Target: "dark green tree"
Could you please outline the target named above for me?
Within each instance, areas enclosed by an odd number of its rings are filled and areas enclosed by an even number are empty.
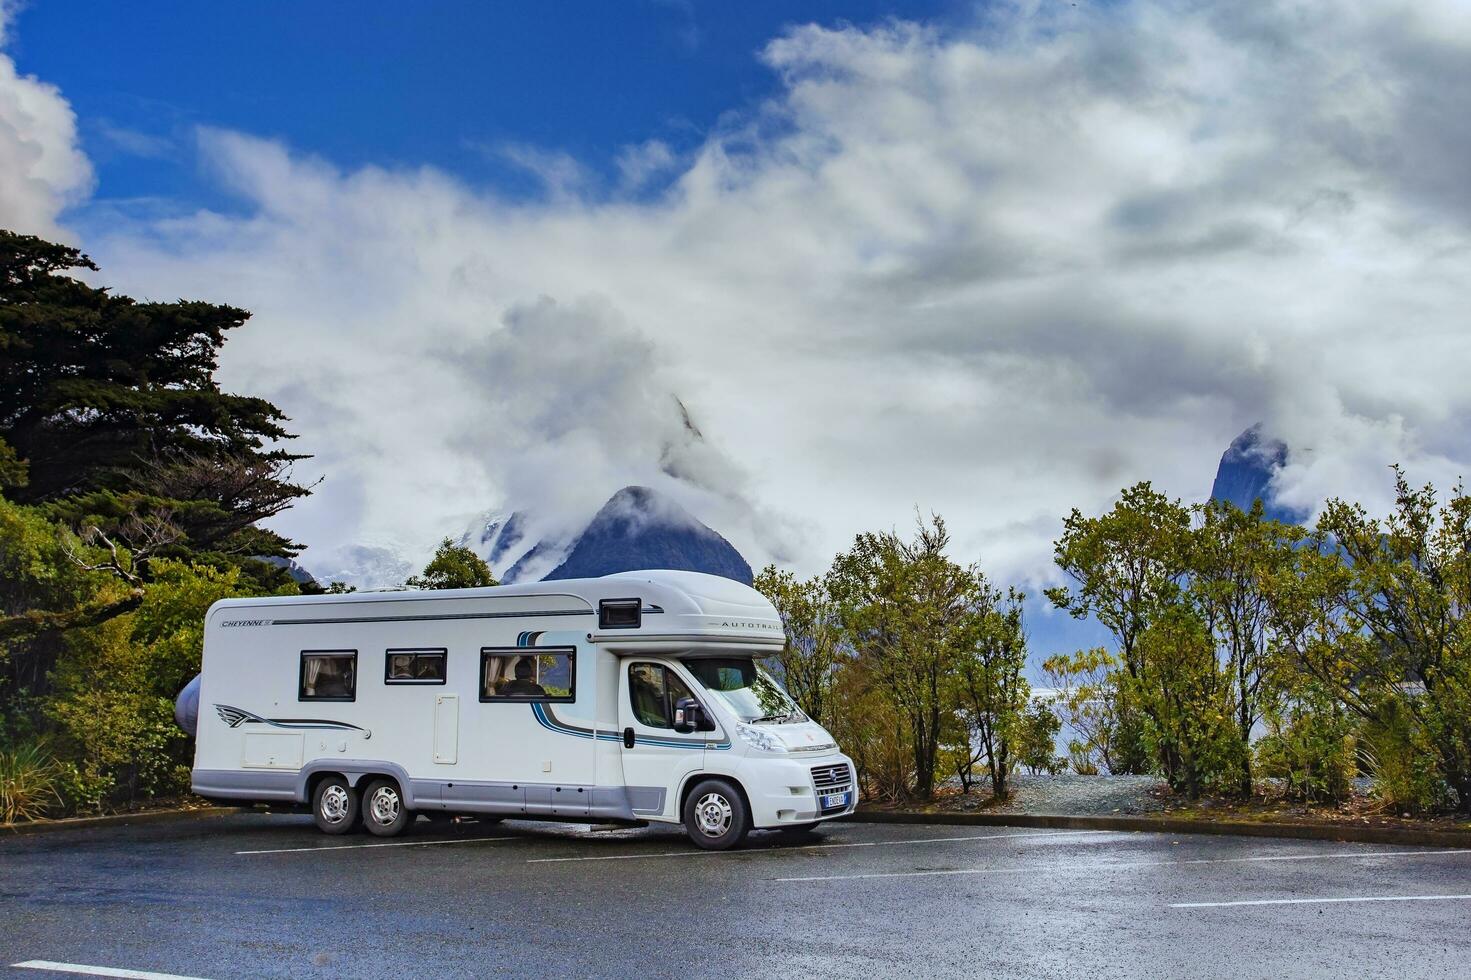
[[[1228,667],[1219,660],[1212,635],[1193,609],[1182,604],[1170,608],[1154,619],[1140,637],[1135,650],[1139,658],[1139,672],[1120,679],[1145,717],[1145,742],[1171,789],[1195,799],[1208,790],[1223,789],[1234,783],[1241,770],[1240,755],[1246,748],[1236,737],[1230,700],[1231,676]]]
[[[85,283],[67,273],[98,268],[78,249],[0,230],[0,476],[12,501],[39,507],[106,547],[126,547],[139,574],[146,578],[149,557],[186,556],[226,564],[251,555],[290,556],[300,549],[282,536],[257,525],[311,491],[290,480],[291,463],[302,458],[279,447],[289,438],[282,411],[265,399],[222,392],[213,376],[226,332],[241,326],[250,315],[239,308],[196,301],[140,302]]]

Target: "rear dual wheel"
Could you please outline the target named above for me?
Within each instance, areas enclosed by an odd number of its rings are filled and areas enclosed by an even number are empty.
[[[378,778],[370,781],[359,796],[343,776],[331,775],[319,781],[313,793],[313,814],[317,827],[324,833],[338,835],[349,833],[360,823],[375,836],[391,837],[402,833],[413,821],[414,813],[407,808],[397,783],[390,779]]]
[[[363,822],[368,831],[376,836],[391,837],[400,834],[413,822],[415,815],[405,804],[399,787],[394,781],[380,778],[370,782],[364,791],[362,800]]]

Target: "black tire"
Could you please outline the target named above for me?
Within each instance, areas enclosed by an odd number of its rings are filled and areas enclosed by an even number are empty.
[[[315,823],[320,831],[327,834],[338,835],[349,833],[357,826],[360,815],[358,798],[343,776],[329,775],[318,782],[313,793],[312,807]]]
[[[682,815],[687,834],[695,845],[705,850],[728,850],[739,846],[745,839],[751,829],[751,817],[743,796],[730,782],[722,779],[706,779],[698,783],[687,795]]]
[[[362,795],[361,806],[363,823],[367,830],[376,836],[393,837],[402,833],[414,822],[415,814],[407,807],[398,784],[392,780],[379,778],[369,782]]]

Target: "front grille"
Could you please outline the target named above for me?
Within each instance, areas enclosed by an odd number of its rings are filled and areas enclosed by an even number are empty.
[[[819,792],[829,793],[852,782],[853,778],[847,770],[847,762],[837,762],[837,765],[819,765],[812,770],[812,785],[818,787]]]
[[[842,812],[850,806],[852,798],[851,793],[853,781],[851,770],[847,764],[840,763],[812,768],[813,783],[818,795],[819,812],[822,816]],[[823,798],[833,794],[842,794],[843,802],[832,806],[822,806]]]
[[[832,792],[847,788],[851,783],[851,774],[847,764],[841,763],[825,766],[813,767],[812,774],[814,785],[820,793]]]

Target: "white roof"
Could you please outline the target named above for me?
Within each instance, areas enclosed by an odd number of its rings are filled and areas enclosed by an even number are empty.
[[[687,571],[661,569],[624,572],[597,578],[548,581],[473,589],[445,590],[409,590],[322,595],[224,599],[212,605],[206,623],[217,615],[244,608],[269,612],[279,623],[303,615],[308,607],[318,615],[330,612],[332,618],[352,619],[367,612],[367,606],[376,605],[374,617],[392,613],[382,605],[413,603],[413,616],[437,613],[430,603],[456,615],[487,606],[504,611],[521,611],[533,618],[538,611],[553,610],[563,615],[585,609],[588,613],[587,630],[591,639],[614,650],[687,649],[691,647],[739,646],[751,652],[769,653],[781,648],[784,638],[780,617],[770,602],[753,588],[723,577]],[[644,613],[641,628],[598,631],[596,615],[600,600],[640,598]]]

